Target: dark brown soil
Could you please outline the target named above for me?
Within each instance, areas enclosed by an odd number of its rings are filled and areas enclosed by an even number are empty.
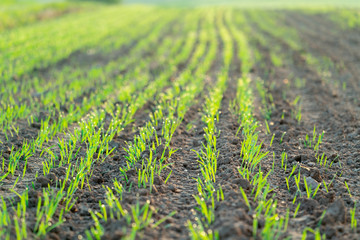
[[[275,152],[279,172],[270,176],[270,181],[276,188],[276,198],[279,202],[279,208],[283,209],[295,207],[292,203],[296,189],[294,181],[290,183],[290,193],[288,190],[284,179],[290,174],[292,166],[297,165],[301,166],[301,175],[313,179],[318,184],[322,182],[332,183],[329,192],[322,186],[315,198],[311,200],[304,198],[298,200],[301,204],[300,211],[296,218],[290,221],[290,232],[296,240],[299,236],[294,233],[299,233],[304,225],[314,228],[320,226],[321,233],[325,233],[327,239],[358,239],[360,236],[350,229],[350,218],[349,211],[359,199],[360,192],[357,186],[359,182],[360,156],[359,105],[356,100],[360,94],[358,90],[357,72],[360,62],[357,58],[358,51],[353,43],[353,39],[360,37],[355,31],[350,34],[344,32],[324,16],[308,15],[297,12],[286,12],[286,19],[285,26],[297,29],[302,41],[305,43],[303,51],[307,51],[320,57],[329,57],[335,64],[344,63],[338,69],[331,69],[334,73],[329,81],[322,78],[316,70],[315,66],[309,66],[305,61],[301,51],[294,51],[280,39],[273,38],[267,33],[261,33],[274,45],[279,44],[284,49],[289,49],[286,53],[290,58],[286,60],[284,66],[279,68],[272,67],[269,55],[270,46],[259,46],[265,58],[267,71],[261,67],[254,71],[260,73],[274,71],[269,77],[265,76],[267,85],[274,83],[274,88],[268,88],[274,99],[275,109],[272,113],[269,123],[271,132],[275,134],[273,146],[269,147],[271,136],[264,136],[266,148],[271,152]],[[305,140],[306,133],[311,136],[315,124],[318,132],[325,131],[323,142],[319,151],[327,156],[334,164],[329,168],[319,166],[316,162],[313,149],[305,148],[299,139]],[[302,119],[300,124],[289,115],[294,107],[290,102],[298,96],[302,99]],[[283,151],[287,153],[289,162],[286,174],[279,168],[280,156]],[[306,79],[306,85],[300,88],[296,88],[290,84],[288,79],[296,77]],[[344,91],[330,82],[337,82],[339,75],[350,87]],[[265,169],[272,167],[272,158],[264,162]],[[344,182],[346,181],[349,185],[352,196],[350,196]],[[286,99],[282,98],[284,89],[288,89]],[[281,135],[286,132],[282,143],[280,143]],[[325,216],[321,222],[321,214],[326,210]],[[282,120],[282,114],[286,113]],[[263,126],[263,132],[267,131]]]
[[[304,227],[319,228],[322,234],[326,234],[326,239],[360,239],[360,224],[355,232],[350,225],[350,210],[360,199],[360,117],[360,46],[360,30],[342,30],[323,15],[307,14],[301,12],[281,11],[286,16],[284,26],[296,29],[304,45],[302,50],[293,50],[282,41],[259,29],[256,23],[252,23],[253,29],[266,38],[271,45],[264,46],[254,40],[250,39],[263,57],[262,62],[255,65],[251,74],[251,79],[263,78],[268,91],[273,97],[274,108],[268,121],[271,133],[266,135],[265,119],[260,109],[261,101],[257,95],[255,102],[255,116],[261,124],[259,136],[263,144],[263,151],[269,151],[268,155],[261,164],[261,170],[266,174],[271,171],[275,155],[274,171],[269,175],[268,180],[273,190],[279,215],[285,216],[287,208],[291,210],[288,231],[282,236],[300,240]],[[123,185],[132,190],[123,194],[122,204],[127,208],[138,201],[143,204],[150,200],[150,205],[159,210],[152,218],[159,220],[175,210],[177,214],[155,229],[147,228],[138,234],[137,239],[190,239],[186,221],[195,219],[194,210],[197,204],[193,196],[198,194],[196,178],[201,174],[195,151],[199,151],[205,141],[203,128],[205,124],[201,121],[202,107],[208,90],[199,95],[175,133],[170,146],[177,150],[168,161],[172,164],[172,174],[168,183],[164,185],[164,177],[156,177],[154,190],[137,188],[137,179],[129,173],[130,183]],[[211,229],[219,231],[220,239],[261,239],[260,231],[263,227],[263,222],[259,222],[259,233],[253,238],[253,212],[249,211],[240,191],[241,186],[249,196],[252,188],[249,181],[241,177],[237,169],[241,164],[240,152],[243,136],[237,133],[240,124],[229,108],[229,103],[235,98],[237,81],[241,76],[239,59],[234,57],[228,83],[228,87],[223,97],[220,118],[217,127],[221,132],[217,142],[217,149],[221,152],[218,159],[217,184],[221,185],[224,192],[224,201],[215,204],[215,222],[211,224]],[[105,196],[104,186],[112,187],[114,178],[121,179],[121,174],[118,169],[124,164],[126,141],[132,141],[138,127],[144,125],[156,104],[151,100],[135,115],[136,121],[112,141],[115,151],[103,163],[96,165],[89,184],[75,193],[77,200],[72,210],[65,215],[66,222],[49,233],[46,239],[77,239],[93,226],[93,220],[88,210],[99,211],[99,201],[104,202]],[[315,184],[321,184],[324,180],[328,185],[328,193],[323,185],[312,200],[303,195],[292,204],[296,191],[295,182],[290,180],[290,189],[286,187],[285,179],[296,164],[302,175]],[[56,180],[64,178],[65,168],[56,168],[46,177],[40,175],[34,183],[36,188],[29,191],[29,206],[31,214],[35,213],[37,200],[42,194],[42,188],[46,188],[48,184],[55,186]],[[302,145],[306,135],[311,136],[315,124],[318,132],[326,131],[319,152],[324,154],[333,165],[327,168],[316,164],[315,151]],[[303,52],[310,52],[319,57],[327,57],[341,67],[330,70],[334,73],[326,81],[314,67],[305,62]],[[24,139],[32,139],[38,133],[38,125],[34,124],[29,126],[24,122],[18,137],[12,137],[0,147],[3,157],[8,158],[10,146],[15,143],[20,147]],[[105,231],[104,239],[121,239],[122,233],[123,221],[110,221],[103,224]],[[273,45],[280,45],[288,58],[281,67],[276,67],[271,63],[270,54]],[[216,81],[216,73],[220,70],[222,45],[220,41],[217,58],[207,76],[209,87]],[[291,103],[299,95],[301,99],[302,118],[300,124],[291,114],[295,107]],[[4,181],[0,188],[0,193],[7,197],[15,195],[8,192],[10,184],[16,177]],[[286,172],[281,167],[281,152],[286,152],[288,156],[288,163]],[[345,91],[330,83],[337,81],[339,76],[348,85]],[[32,179],[27,179],[18,184],[16,190],[21,191],[30,186]],[[297,78],[306,79],[306,84],[298,88],[288,81]],[[29,171],[34,171],[31,163],[37,161],[38,154],[29,159]],[[77,61],[83,57],[76,53],[69,57]],[[292,217],[298,202],[300,207],[297,217]],[[257,204],[253,197],[249,197],[250,203],[255,209]],[[344,181],[348,182],[352,197],[348,192]],[[71,59],[62,61],[59,66],[66,65]],[[270,144],[272,134],[276,134],[272,146]],[[34,227],[35,222],[29,222],[29,228]],[[303,179],[300,186],[305,193]],[[234,52],[236,57],[239,49],[235,47]],[[187,126],[190,122],[193,126],[190,130]],[[93,64],[91,59],[84,64]],[[98,59],[105,62],[111,59]],[[357,220],[360,212],[356,210]]]

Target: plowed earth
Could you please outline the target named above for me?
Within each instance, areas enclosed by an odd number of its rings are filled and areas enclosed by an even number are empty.
[[[283,17],[278,26],[282,28],[296,30],[302,45],[301,49],[294,50],[282,39],[259,27],[259,23],[250,17],[246,20],[252,31],[246,32],[251,48],[256,49],[263,58],[252,67],[250,77],[254,80],[261,78],[272,97],[273,111],[267,120],[271,134],[267,134],[260,96],[255,89],[254,111],[257,121],[261,123],[259,136],[263,151],[269,151],[268,155],[261,163],[261,170],[267,175],[272,169],[275,155],[274,171],[268,175],[268,181],[273,189],[273,197],[278,203],[278,215],[285,216],[288,208],[290,213],[289,226],[281,238],[301,239],[304,227],[317,228],[329,239],[360,239],[360,223],[356,230],[352,229],[350,211],[360,198],[360,63],[360,29],[342,29],[324,13],[308,13],[304,11],[278,11],[272,13]],[[128,182],[121,180],[125,190],[121,202],[125,209],[139,201],[142,205],[149,201],[151,206],[158,211],[152,217],[159,220],[176,210],[176,214],[155,228],[148,227],[137,233],[137,239],[189,239],[188,220],[195,221],[197,204],[194,198],[198,193],[196,180],[201,174],[197,155],[193,150],[200,151],[205,142],[202,117],[203,105],[208,92],[207,87],[188,111],[172,138],[171,147],[178,150],[167,161],[171,163],[172,175],[164,185],[165,176],[155,178],[153,190],[138,188],[136,172],[127,172]],[[262,239],[261,233],[264,223],[259,221],[257,234],[253,234],[253,213],[247,206],[240,191],[241,186],[247,194],[253,210],[258,205],[251,194],[252,186],[248,180],[242,178],[237,169],[241,164],[240,154],[243,137],[238,131],[240,124],[237,117],[230,111],[229,104],[236,96],[237,79],[243,77],[240,70],[241,62],[234,53],[229,74],[228,86],[223,98],[217,128],[221,131],[217,141],[218,159],[217,184],[221,184],[225,199],[215,204],[215,220],[209,227],[214,231],[218,231],[221,239]],[[96,163],[92,176],[82,189],[78,189],[75,194],[76,202],[71,211],[65,214],[66,221],[46,235],[46,239],[80,239],[95,224],[88,210],[99,211],[99,201],[105,202],[105,186],[112,187],[114,178],[122,179],[119,167],[125,166],[126,142],[131,141],[138,133],[137,129],[150,120],[149,115],[155,109],[156,103],[150,101],[135,114],[134,121],[112,140],[111,145],[116,149],[101,163]],[[28,223],[29,233],[34,226],[37,200],[42,196],[42,188],[56,187],[56,181],[65,177],[66,167],[54,168],[49,175],[42,177],[40,152],[36,152],[29,160],[27,177],[16,184],[15,190],[20,193],[29,188]],[[23,140],[36,137],[39,130],[36,124],[28,125],[26,121],[19,120],[18,125],[20,129],[18,136],[10,137],[8,141],[1,135],[2,144],[1,149],[5,160],[9,158],[11,146],[21,146]],[[314,198],[307,198],[303,179],[300,184],[302,194],[292,203],[297,190],[294,179],[290,180],[288,190],[285,179],[296,164],[303,177],[317,186],[325,181],[328,185],[328,192],[322,184]],[[325,131],[320,150],[333,163],[331,167],[320,166],[316,161],[314,149],[302,145],[306,135],[312,136],[315,124],[317,132]],[[90,56],[80,52],[49,68],[60,68],[77,61],[81,64],[106,64],[113,56]],[[105,231],[103,239],[119,239],[124,236],[122,220],[112,220],[102,224]],[[310,53],[321,60],[324,56],[335,64],[327,70],[327,76],[305,60],[304,53]],[[219,40],[217,56],[209,72],[204,77],[210,87],[214,84],[220,67],[223,47]],[[7,177],[0,185],[0,194],[7,199],[13,198],[18,201],[16,195],[9,191],[17,177]],[[295,107],[292,102],[299,95],[301,100],[301,122],[297,121],[291,114]],[[283,63],[279,66],[274,65],[270,56],[274,48],[281,48]],[[134,39],[134,44],[114,50],[113,54],[124,54],[137,43]],[[284,151],[288,155],[288,163],[286,172],[281,166],[281,155]],[[305,83],[295,87],[294,79],[304,79]],[[261,42],[254,38],[255,33],[266,40]],[[293,215],[299,202],[301,207],[294,219]],[[45,144],[49,146],[58,144],[55,139]],[[153,75],[154,79],[163,70],[159,68]],[[351,196],[345,185],[345,180],[350,188]],[[35,171],[39,171],[39,176],[34,180]],[[357,208],[355,216],[359,219],[360,214]],[[270,143],[273,133],[275,137],[270,147]],[[46,77],[47,68],[41,72]],[[312,234],[308,234],[309,239],[315,238]],[[333,83],[341,81],[340,87]],[[236,54],[239,47],[233,47]],[[347,88],[340,88],[344,82]],[[164,29],[165,35],[170,29]],[[183,66],[178,66],[179,73]],[[111,116],[106,121],[110,122]]]

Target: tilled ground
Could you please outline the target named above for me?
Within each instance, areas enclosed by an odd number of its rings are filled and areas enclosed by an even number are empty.
[[[286,187],[285,177],[289,175],[292,166],[299,164],[301,168],[301,174],[320,183],[324,181],[331,184],[329,192],[323,186],[313,200],[304,198],[296,200],[301,203],[299,216],[290,222],[291,234],[295,238],[299,237],[298,233],[303,226],[320,227],[322,233],[326,234],[326,239],[358,239],[359,235],[349,228],[350,218],[349,211],[359,199],[358,181],[360,177],[358,173],[360,156],[359,151],[360,136],[359,127],[359,115],[360,105],[358,101],[358,75],[356,74],[359,64],[357,57],[358,51],[355,47],[355,40],[359,39],[360,35],[354,30],[348,32],[338,29],[336,25],[328,20],[325,15],[313,15],[296,12],[287,12],[285,25],[297,30],[299,35],[304,43],[304,51],[308,51],[317,56],[328,57],[335,63],[344,63],[343,67],[339,70],[333,68],[330,77],[325,78],[316,70],[316,66],[307,65],[300,51],[291,51],[289,63],[282,67],[277,68],[272,66],[268,57],[268,67],[275,70],[268,80],[268,85],[275,84],[274,88],[269,90],[274,98],[275,110],[272,114],[270,122],[270,129],[275,135],[274,144],[267,148],[278,156],[285,151],[290,164],[286,172],[280,171],[270,177],[272,183],[276,190],[280,205],[284,210],[291,205],[296,189],[294,181],[290,182],[290,192]],[[324,153],[328,160],[334,163],[329,168],[318,166],[313,149],[305,148],[302,143],[306,135],[311,135],[315,125],[318,132],[325,131],[324,138],[320,152]],[[300,124],[289,116],[293,107],[290,101],[284,100],[284,89],[288,89],[286,99],[294,99],[299,95],[302,100],[302,118]],[[288,80],[290,76],[308,80],[302,88],[290,87]],[[345,81],[348,86],[347,90],[340,90],[331,83],[339,80]],[[274,38],[270,41],[282,44],[282,48],[290,48],[280,39]],[[270,48],[265,46],[263,49],[265,57]],[[351,197],[344,183],[348,183],[351,193]],[[265,141],[265,145],[269,145],[269,135]],[[272,162],[268,161],[266,165],[270,169]],[[286,132],[281,144],[281,135]],[[281,117],[285,111],[285,118]],[[326,210],[325,216],[321,215]]]
[[[249,37],[253,45],[264,58],[252,68],[251,77],[255,81],[259,78],[263,79],[268,91],[272,96],[273,109],[268,123],[271,134],[267,134],[261,100],[257,95],[254,108],[257,120],[261,123],[260,141],[263,141],[262,150],[270,152],[261,164],[261,170],[266,174],[270,173],[268,179],[277,204],[278,215],[284,216],[290,208],[289,226],[282,238],[301,239],[304,227],[319,228],[321,233],[326,235],[326,239],[359,239],[360,227],[351,230],[350,210],[359,199],[360,167],[360,90],[359,85],[360,49],[358,45],[360,38],[359,29],[351,30],[342,30],[327,18],[326,14],[310,14],[299,11],[278,11],[286,17],[282,25],[296,30],[304,46],[302,50],[293,50],[283,41],[258,28],[256,22],[250,22],[252,29],[265,38],[269,44],[265,45]],[[201,175],[197,155],[193,150],[200,151],[204,142],[204,124],[201,118],[207,90],[203,92],[186,114],[183,121],[176,131],[171,142],[171,147],[177,150],[167,162],[171,164],[172,174],[168,182],[164,184],[165,177],[156,177],[153,190],[137,188],[136,172],[128,172],[129,183],[123,183],[127,191],[123,194],[122,203],[125,209],[139,201],[141,205],[149,201],[153,208],[158,209],[152,218],[159,220],[174,211],[178,212],[156,228],[146,228],[137,235],[137,239],[189,239],[187,220],[194,221],[197,217],[194,195],[198,194],[196,179]],[[224,200],[215,204],[215,220],[209,227],[219,232],[220,239],[261,239],[260,231],[265,225],[259,220],[257,234],[253,234],[253,216],[241,194],[240,187],[244,189],[249,198],[253,210],[258,205],[251,194],[252,186],[249,181],[241,177],[237,169],[242,163],[240,154],[243,137],[238,131],[240,124],[237,118],[229,109],[230,102],[235,98],[237,81],[241,76],[240,68],[241,64],[235,55],[230,73],[228,87],[223,97],[220,117],[216,127],[221,131],[217,141],[217,149],[220,153],[218,159],[217,184],[221,185],[224,193]],[[104,202],[105,194],[104,186],[111,187],[115,178],[121,179],[121,174],[118,169],[124,165],[126,141],[131,141],[138,132],[137,128],[149,120],[149,113],[155,109],[155,103],[149,102],[135,116],[136,121],[111,141],[116,150],[103,163],[96,165],[92,176],[82,189],[78,189],[75,194],[76,202],[71,211],[65,215],[66,222],[53,230],[47,235],[47,239],[77,239],[93,226],[94,222],[88,210],[99,210],[99,201]],[[54,188],[57,180],[63,178],[67,168],[54,168],[47,177],[38,176],[34,188],[29,191],[29,208],[35,212],[37,200],[42,194],[42,189],[49,184]],[[294,166],[298,166],[295,174],[299,173],[314,185],[327,183],[328,190],[322,185],[314,198],[307,198],[303,179],[300,185],[303,194],[293,202],[297,190],[294,179],[289,180],[289,189],[284,178],[288,176]],[[329,162],[333,162],[331,167],[319,166],[313,149],[304,146],[303,142],[307,135],[312,136],[314,124],[318,133],[325,131],[323,141],[319,151],[324,154]],[[309,65],[303,58],[303,52],[309,52],[318,57],[326,57],[342,67],[330,69],[331,75],[325,79],[315,66]],[[122,220],[114,220],[103,223],[105,231],[104,239],[118,239],[123,237]],[[282,66],[276,66],[272,63],[270,54],[274,46],[279,46],[285,53]],[[23,138],[29,138],[37,133],[37,126],[27,127],[24,122],[20,140],[11,137],[10,141],[18,141],[20,145]],[[216,74],[221,68],[216,60],[206,77],[209,85],[213,85],[216,79]],[[301,122],[292,117],[296,107],[291,103],[299,95],[301,99]],[[4,195],[9,194],[8,189],[14,179],[7,179],[0,188],[0,192]],[[288,157],[287,171],[281,168],[281,155],[285,151]],[[24,190],[33,179],[25,179],[16,186],[18,191]],[[297,78],[307,80],[301,87],[296,87],[290,82]],[[346,89],[342,89],[331,83],[340,80],[346,83]],[[218,47],[217,60],[221,58],[222,42]],[[31,161],[36,161],[39,152],[28,161],[31,172]],[[5,158],[9,156],[8,145],[2,153]],[[298,214],[293,218],[298,203],[300,203]],[[351,196],[345,185],[345,180],[350,188]],[[34,227],[35,222],[29,222],[29,228]],[[356,214],[358,220],[360,215],[358,208]],[[270,144],[273,133],[274,137],[272,145]]]

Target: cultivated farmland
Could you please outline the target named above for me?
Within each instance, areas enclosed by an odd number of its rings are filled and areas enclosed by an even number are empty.
[[[359,208],[357,204],[360,198],[360,10],[325,8],[271,10],[230,7],[168,8],[141,5],[107,6],[87,4],[78,5],[65,3],[32,8],[28,11],[8,10],[0,18],[0,81],[0,239],[317,239],[360,239]],[[29,20],[19,21],[19,14]]]

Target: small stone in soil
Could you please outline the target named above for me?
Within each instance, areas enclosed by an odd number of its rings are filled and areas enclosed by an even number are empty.
[[[306,181],[308,185],[308,187],[309,185],[311,189],[314,190],[318,187],[319,183],[311,177],[306,177]]]

